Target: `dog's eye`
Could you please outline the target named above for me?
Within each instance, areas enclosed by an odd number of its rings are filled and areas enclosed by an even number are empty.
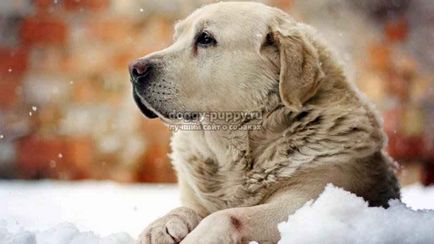
[[[207,32],[203,31],[205,32],[200,33],[197,38],[196,41],[196,45],[200,46],[201,47],[206,47],[213,46],[217,44],[217,42],[213,36]]]

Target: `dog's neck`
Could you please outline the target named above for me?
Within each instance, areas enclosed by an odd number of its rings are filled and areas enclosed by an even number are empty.
[[[262,114],[261,118],[240,120],[235,123],[226,124],[226,129],[208,130],[204,129],[194,133],[192,135],[201,137],[205,143],[204,147],[210,151],[219,165],[223,168],[226,164],[241,163],[246,164],[245,167],[250,167],[254,162],[262,146],[267,146],[275,139],[271,138],[278,134],[282,134],[289,125],[289,115],[294,114],[282,104],[276,95],[267,105],[260,109]],[[243,129],[230,129],[230,126],[234,126]]]
[[[260,124],[259,129],[247,130],[203,130],[198,134],[204,138],[206,148],[210,151],[221,168],[228,164],[243,163],[247,168],[257,163],[261,164],[267,160],[272,160],[281,153],[277,147],[282,140],[289,141],[296,137],[306,137],[312,130],[311,125],[315,128],[315,124],[320,124],[320,119],[328,119],[335,109],[342,109],[342,105],[334,107],[334,102],[328,100],[326,95],[320,95],[309,102],[299,111],[294,111],[284,106],[277,95],[272,95],[266,106],[264,106],[261,121],[240,121],[240,125],[249,125]],[[327,93],[327,91],[323,91],[319,93]],[[285,145],[288,143],[281,143]]]

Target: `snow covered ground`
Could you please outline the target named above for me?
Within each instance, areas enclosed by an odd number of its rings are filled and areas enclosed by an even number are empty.
[[[172,185],[122,185],[109,182],[81,182],[77,183],[45,181],[38,182],[0,181],[0,244],[89,244],[93,243],[108,244],[134,243],[134,239],[149,222],[179,205],[177,188]],[[282,243],[397,243],[421,243],[434,242],[434,231],[429,231],[434,225],[434,211],[414,211],[395,201],[390,209],[385,210],[381,208],[368,208],[363,200],[343,190],[329,186],[317,201],[309,203],[290,217],[287,224],[283,223],[278,227],[282,233]],[[403,188],[403,201],[414,209],[434,209],[434,187],[426,188],[417,185]]]
[[[390,207],[386,209],[379,207],[368,207],[368,205],[363,199],[358,197],[353,194],[328,184],[325,190],[315,202],[308,202],[305,206],[289,217],[288,222],[279,224],[279,229],[282,235],[281,243],[295,243],[300,244],[305,243],[338,244],[342,243],[363,244],[370,243],[368,244],[398,243],[403,244],[418,243],[423,244],[434,243],[434,210],[422,210],[414,211],[398,200],[394,200],[390,202]],[[404,194],[412,193],[415,198],[413,202],[417,203],[417,195],[413,194],[416,189],[420,191],[419,187],[413,187],[404,191]],[[431,198],[434,193],[431,189]],[[430,206],[433,207],[433,201]],[[416,207],[422,207],[422,204]],[[404,199],[408,199],[406,195]]]
[[[72,243],[82,244],[91,243],[133,243],[133,239],[142,231],[147,224],[179,205],[178,192],[175,185],[123,185],[110,182],[79,182],[75,183],[47,181],[35,182],[13,181],[0,181],[0,244],[10,243],[29,244],[61,244]]]

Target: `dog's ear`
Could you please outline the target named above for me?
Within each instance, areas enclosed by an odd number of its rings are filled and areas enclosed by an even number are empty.
[[[280,21],[270,27],[270,32],[267,38],[267,42],[270,43],[276,47],[279,55],[280,74],[279,75],[279,91],[281,99],[284,105],[296,111],[300,110],[305,102],[315,95],[320,85],[324,75],[321,66],[318,53],[316,49],[310,41],[304,35],[299,29],[296,24],[285,21]]]

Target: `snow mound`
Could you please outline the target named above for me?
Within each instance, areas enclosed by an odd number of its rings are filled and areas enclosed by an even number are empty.
[[[126,233],[120,233],[112,234],[106,237],[100,237],[92,232],[80,232],[74,224],[61,224],[42,232],[33,232],[22,230],[13,233],[9,232],[0,222],[0,243],[3,244],[133,244],[134,242],[133,238]]]
[[[327,185],[324,191],[317,200],[308,202],[301,208],[292,215],[290,215],[288,221],[281,223],[278,227],[282,237],[279,244],[284,244],[295,243],[300,244],[309,243],[336,244],[345,243],[364,244],[368,243],[372,244],[379,243],[434,243],[434,210],[413,210],[398,200],[391,200],[389,208],[385,209],[381,207],[368,207],[368,204],[362,198],[344,190],[331,185]]]

